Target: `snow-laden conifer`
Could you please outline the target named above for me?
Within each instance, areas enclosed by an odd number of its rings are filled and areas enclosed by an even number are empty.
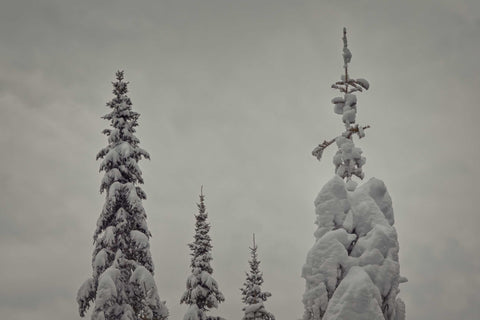
[[[367,320],[405,320],[405,305],[398,296],[400,283],[407,280],[400,276],[398,257],[399,247],[395,228],[392,201],[384,183],[380,180],[373,178],[358,187],[353,176],[363,179],[364,175],[362,168],[366,161],[360,149],[355,146],[353,136],[364,137],[364,130],[369,127],[355,124],[358,105],[354,92],[361,92],[369,88],[368,80],[351,78],[347,69],[352,57],[347,43],[346,30],[344,29],[343,41],[344,75],[332,87],[339,90],[343,95],[332,100],[335,113],[342,115],[345,131],[339,136],[329,141],[325,141],[313,150],[313,155],[320,159],[325,148],[336,142],[338,150],[334,157],[335,175],[321,190],[315,201],[317,229],[314,234],[316,241],[308,253],[305,265],[302,270],[302,276],[306,281],[306,288],[303,298],[305,310],[303,320],[331,320],[344,319]]]
[[[149,154],[139,146],[139,139],[134,135],[139,114],[132,110],[132,103],[127,94],[127,82],[123,81],[124,77],[123,71],[118,71],[113,86],[114,98],[106,104],[112,110],[102,118],[110,121],[111,128],[102,131],[108,138],[108,145],[97,154],[97,159],[103,159],[100,165],[100,171],[105,171],[100,187],[100,192],[106,192],[106,200],[98,221],[94,236],[94,248],[92,260],[93,273],[91,278],[87,279],[78,291],[77,299],[80,316],[84,316],[91,303],[94,304],[91,319],[96,320],[162,320],[167,318],[168,312],[164,302],[160,300],[153,276],[154,268],[149,248],[149,240],[151,236],[146,223],[146,214],[141,201],[147,197],[139,185],[143,183],[142,173],[137,162],[143,158],[149,159]]]
[[[253,235],[253,247],[250,247],[251,259],[250,261],[249,259],[250,271],[246,273],[246,280],[244,283],[244,287],[240,289],[242,294],[242,300],[247,306],[243,308],[244,314],[243,320],[275,320],[274,315],[266,310],[263,303],[271,296],[271,292],[262,292],[261,287],[264,281],[263,278],[263,273],[259,270],[260,261],[258,260],[257,249],[258,248],[255,242],[255,235]]]
[[[223,295],[219,290],[217,282],[212,276],[213,270],[210,264],[212,257],[211,252],[212,246],[209,234],[210,226],[207,221],[208,213],[206,212],[205,199],[202,188],[200,196],[200,203],[197,204],[199,213],[194,216],[196,217],[194,241],[188,245],[191,250],[191,275],[187,278],[186,285],[186,290],[181,298],[180,302],[188,305],[188,310],[184,316],[184,320],[194,320],[219,319],[219,317],[210,317],[206,315],[206,312],[213,308],[217,308],[219,303],[225,300]]]

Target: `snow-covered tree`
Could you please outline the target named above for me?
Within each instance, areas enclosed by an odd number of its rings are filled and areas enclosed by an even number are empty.
[[[263,274],[259,269],[260,261],[258,260],[257,249],[258,248],[255,242],[255,235],[253,235],[253,247],[250,246],[251,260],[249,260],[250,272],[246,274],[246,280],[244,283],[244,287],[240,289],[242,293],[242,300],[247,306],[243,308],[244,314],[243,320],[275,320],[274,315],[266,310],[263,303],[271,296],[271,292],[262,292],[261,287],[264,281],[263,278]]]
[[[195,215],[196,219],[194,241],[188,245],[191,250],[191,275],[187,278],[186,285],[186,290],[181,298],[180,302],[188,305],[188,310],[184,316],[184,320],[191,320],[222,319],[218,317],[209,317],[205,313],[212,308],[217,308],[219,303],[225,300],[223,295],[219,290],[217,282],[212,276],[213,270],[210,264],[212,257],[211,252],[212,246],[209,234],[210,226],[207,221],[208,213],[206,212],[205,199],[202,187],[200,195],[200,203],[197,204],[199,213]]]
[[[302,270],[302,276],[306,281],[306,288],[303,298],[305,310],[303,320],[329,320],[344,319],[367,320],[405,320],[405,305],[398,296],[400,283],[406,282],[406,278],[400,276],[398,257],[399,247],[395,228],[392,201],[384,183],[380,180],[373,178],[358,187],[353,177],[364,178],[362,167],[366,161],[360,149],[354,146],[353,136],[364,137],[364,130],[369,127],[356,125],[357,99],[353,93],[369,89],[369,83],[364,79],[352,79],[347,71],[352,55],[348,47],[345,28],[343,42],[344,75],[332,87],[339,90],[344,96],[332,99],[334,112],[341,115],[346,130],[339,136],[329,141],[325,141],[313,150],[313,155],[320,160],[324,149],[335,142],[339,148],[333,159],[336,174],[322,189],[315,201],[317,229],[314,234],[316,241],[308,253],[305,265]]]
[[[146,214],[141,201],[146,198],[146,193],[137,185],[143,183],[142,173],[137,162],[143,158],[149,159],[149,154],[139,146],[139,139],[134,135],[139,114],[132,110],[132,103],[127,94],[127,82],[123,81],[125,72],[118,70],[113,87],[114,98],[106,104],[112,110],[102,118],[110,121],[111,128],[102,132],[108,136],[108,145],[97,154],[97,159],[103,159],[99,169],[105,173],[100,186],[100,193],[106,192],[106,200],[98,221],[94,236],[94,248],[92,260],[93,275],[85,281],[78,291],[77,299],[80,316],[84,316],[91,303],[94,303],[91,320],[162,320],[167,318],[168,312],[164,302],[160,300],[153,276],[154,268],[149,248],[149,240],[151,236],[146,223]]]

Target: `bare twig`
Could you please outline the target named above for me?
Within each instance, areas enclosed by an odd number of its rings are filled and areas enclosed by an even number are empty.
[[[348,72],[348,61],[344,56],[344,60],[345,78],[345,91],[347,94],[348,90],[348,79],[349,81]],[[344,45],[344,55],[348,49],[348,46],[346,34],[347,32],[345,26],[343,29],[343,38],[342,38]]]

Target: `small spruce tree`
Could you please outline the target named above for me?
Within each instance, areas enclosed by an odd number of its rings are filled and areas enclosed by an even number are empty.
[[[139,139],[134,135],[139,114],[132,110],[132,103],[127,94],[127,82],[123,81],[125,72],[118,70],[113,87],[114,98],[106,104],[112,110],[102,118],[110,121],[111,128],[102,132],[108,136],[108,145],[97,154],[97,159],[103,159],[99,169],[105,173],[100,186],[100,193],[106,192],[106,200],[94,233],[94,248],[92,260],[93,275],[85,281],[78,291],[77,299],[80,316],[84,316],[91,303],[95,303],[91,319],[96,320],[162,320],[167,318],[168,312],[164,302],[160,301],[153,276],[154,268],[149,247],[150,232],[147,227],[145,211],[141,201],[146,198],[146,193],[137,185],[143,183],[142,173],[137,162],[143,158],[149,159],[149,154],[139,146]]]
[[[207,221],[208,215],[205,204],[205,199],[202,186],[200,196],[200,203],[197,204],[199,212],[196,217],[194,241],[188,245],[191,250],[191,275],[187,278],[186,285],[186,290],[181,298],[180,302],[190,305],[184,317],[184,320],[195,320],[218,319],[218,317],[207,317],[206,313],[209,309],[218,307],[218,304],[225,300],[223,295],[220,291],[216,280],[212,277],[213,269],[210,264],[212,257],[211,253],[212,246],[209,234],[210,226]]]
[[[270,292],[261,292],[261,286],[264,282],[263,278],[263,274],[259,269],[260,262],[257,255],[257,246],[255,242],[255,235],[253,235],[253,247],[250,246],[251,260],[249,260],[250,272],[246,274],[246,280],[244,283],[244,287],[240,289],[242,293],[242,302],[246,304],[247,306],[243,308],[244,314],[243,320],[275,320],[274,315],[266,310],[263,304],[271,294]]]

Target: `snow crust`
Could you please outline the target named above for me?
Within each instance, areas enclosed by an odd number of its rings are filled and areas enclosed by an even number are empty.
[[[370,86],[368,81],[367,80],[362,78],[359,78],[355,80],[356,82],[357,83],[363,87],[364,89],[368,90]]]
[[[399,283],[403,282],[398,261],[399,247],[394,222],[392,202],[384,183],[380,180],[373,178],[351,191],[346,182],[336,175],[324,186],[315,201],[317,230],[314,234],[316,241],[308,253],[305,265],[302,270],[302,276],[306,281],[306,288],[303,298],[305,309],[304,320],[374,319],[405,320],[404,303],[397,297]]]
[[[76,299],[79,306],[79,312],[82,317],[84,316],[86,308],[88,308],[89,302],[93,299],[94,299],[96,293],[95,282],[93,278],[88,278],[81,286],[78,291],[77,294],[77,299]]]
[[[160,300],[154,278],[151,272],[143,266],[139,265],[135,269],[131,275],[129,281],[133,286],[133,292],[136,297],[141,297],[140,303],[143,307],[142,312],[144,319],[155,319],[160,318],[165,320],[168,316],[168,311],[165,305],[165,302]]]
[[[323,319],[329,319],[380,320],[384,320],[381,308],[380,309],[381,297],[377,289],[366,272],[360,267],[352,267],[347,275],[338,287],[328,306]]]
[[[189,306],[188,309],[183,318],[183,320],[206,320],[207,317],[205,313],[200,310],[196,304],[193,304]]]
[[[120,275],[120,271],[114,267],[110,267],[99,277],[95,305],[95,312],[103,311],[108,306],[113,304],[117,295],[117,288],[116,283]]]
[[[101,240],[104,246],[108,247],[112,247],[114,245],[115,239],[115,228],[114,226],[110,226],[106,228],[103,236]]]
[[[336,173],[342,178],[350,178],[353,174],[361,179],[365,178],[362,169],[363,166],[366,162],[366,158],[362,156],[362,150],[354,145],[353,141],[343,136],[336,137],[336,142],[338,149],[334,156],[333,161],[335,168]],[[349,190],[353,191],[355,189],[350,186]]]
[[[107,264],[108,258],[108,253],[106,249],[101,249],[96,255],[94,259],[93,264],[92,266],[95,273],[96,274],[100,274],[103,270]]]
[[[243,320],[252,319],[275,319],[272,314],[269,313],[265,308],[263,302],[259,302],[259,303],[248,305],[245,307],[243,309],[245,313],[243,319]],[[270,317],[265,317],[265,315],[267,315]]]
[[[142,232],[138,230],[134,230],[130,231],[130,237],[132,241],[133,241],[136,248],[143,249],[149,248],[149,240],[147,236]]]

